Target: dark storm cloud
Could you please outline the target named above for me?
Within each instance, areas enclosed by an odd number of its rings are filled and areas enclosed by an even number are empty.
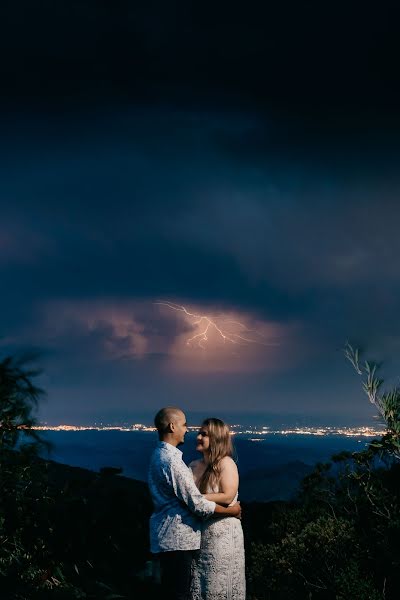
[[[237,114],[226,116],[154,111],[100,119],[72,133],[59,125],[37,142],[37,132],[24,135],[25,144],[12,147],[3,165],[2,182],[2,241],[10,268],[2,274],[12,291],[16,280],[34,296],[86,297],[91,295],[147,297],[173,295],[214,304],[248,306],[266,316],[304,317],[308,309],[315,311],[328,294],[333,302],[358,294],[373,281],[384,282],[396,290],[398,241],[396,236],[398,179],[394,173],[384,179],[365,163],[363,173],[351,172],[350,158],[346,155],[348,174],[329,163],[322,169],[312,166],[310,153],[276,156],[262,165],[245,161],[239,166],[237,157],[220,148],[219,137],[243,139],[244,148],[252,146],[246,133],[259,127],[263,131],[269,131],[260,117]],[[267,132],[262,143],[268,147]]]
[[[51,106],[55,102],[102,102],[109,97],[133,98],[137,101],[154,101],[154,96],[197,102],[200,96],[209,100],[219,94],[228,102],[249,99],[284,113],[299,112],[315,113],[338,110],[343,113],[381,108],[398,115],[399,85],[395,76],[399,43],[397,32],[398,8],[394,3],[352,2],[339,2],[333,7],[315,0],[306,4],[292,1],[281,3],[253,3],[231,2],[195,4],[179,0],[166,4],[159,0],[143,3],[133,3],[127,0],[111,4],[103,0],[43,2],[38,6],[26,0],[17,4],[9,4],[2,20],[4,26],[0,39],[2,55],[7,57],[2,66],[4,89],[9,98],[36,98]]]

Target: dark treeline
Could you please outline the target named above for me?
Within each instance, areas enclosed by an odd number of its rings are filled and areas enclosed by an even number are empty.
[[[100,474],[39,459],[36,453],[41,442],[32,427],[34,408],[41,394],[32,382],[35,372],[27,369],[26,363],[7,358],[0,363],[0,581],[1,597],[7,600],[64,599],[162,598],[162,593],[149,568],[148,526],[151,504],[146,485],[123,477],[114,469],[103,469]],[[362,453],[343,453],[332,458],[331,463],[318,465],[303,481],[296,498],[290,502],[256,503],[243,505],[243,523],[246,539],[248,600],[307,599],[373,600],[397,598],[400,585],[400,478],[399,447],[400,407],[398,390],[380,394],[381,383],[373,366],[360,367],[357,352],[347,353],[360,374],[365,376],[365,388],[388,425],[388,433]]]

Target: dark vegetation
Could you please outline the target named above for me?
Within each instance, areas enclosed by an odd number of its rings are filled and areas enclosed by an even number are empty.
[[[117,470],[105,468],[99,474],[39,459],[37,453],[42,441],[34,429],[34,410],[43,393],[32,382],[36,373],[29,369],[27,361],[8,358],[0,363],[0,594],[1,600],[70,599],[162,598],[156,581],[149,575],[148,522],[151,505],[146,485],[123,477]],[[363,380],[364,389],[387,425],[387,434],[360,453],[343,453],[333,457],[329,464],[320,464],[302,480],[297,497],[289,502],[251,503],[243,507],[243,523],[246,536],[249,600],[302,599],[368,600],[397,598],[400,585],[400,393],[397,389],[381,394],[382,381],[377,378],[377,366],[360,362],[358,352],[347,346],[347,356]]]

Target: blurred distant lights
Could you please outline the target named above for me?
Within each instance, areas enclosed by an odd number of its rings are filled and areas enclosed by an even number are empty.
[[[365,426],[359,427],[303,427],[285,428],[273,430],[268,426],[263,426],[259,428],[254,427],[242,430],[240,425],[236,424],[230,427],[236,431],[231,431],[231,435],[250,435],[249,441],[261,441],[268,435],[295,435],[324,436],[333,435],[351,437],[368,437],[370,438],[382,436],[385,432],[384,428],[377,429]],[[97,424],[88,426],[82,425],[71,425],[61,424],[52,426],[45,423],[34,427],[33,429],[45,431],[106,431],[143,432],[152,432],[156,431],[156,427],[138,423],[127,425],[109,425]],[[199,426],[188,426],[188,431],[197,431]]]

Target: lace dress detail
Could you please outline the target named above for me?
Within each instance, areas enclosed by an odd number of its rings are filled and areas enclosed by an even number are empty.
[[[210,518],[202,524],[201,546],[199,555],[193,565],[193,573],[190,600],[245,600],[246,596],[244,547],[243,532],[240,520],[236,518]],[[209,490],[214,492],[219,490]],[[236,496],[233,502],[237,500]]]

